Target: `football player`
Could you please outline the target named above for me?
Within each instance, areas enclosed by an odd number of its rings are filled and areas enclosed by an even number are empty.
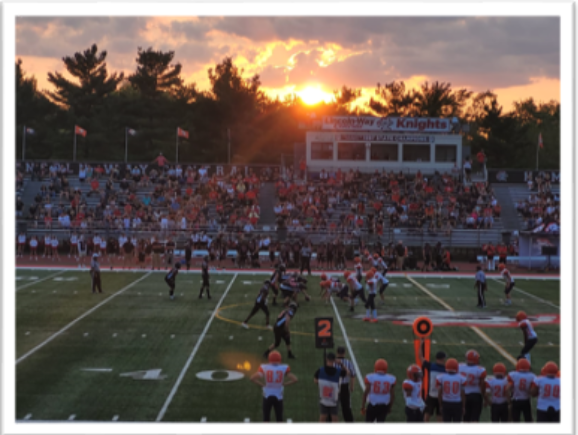
[[[282,278],[286,271],[286,267],[283,262],[279,262],[276,266],[270,278],[271,286],[273,293],[272,305],[275,306],[277,305],[276,299],[279,293],[278,286]]]
[[[486,380],[485,385],[484,404],[487,406],[491,406],[491,421],[494,423],[505,422],[509,422],[509,402],[510,398],[506,367],[503,363],[496,363],[493,367],[493,377],[490,377]]]
[[[266,280],[260,290],[255,301],[255,304],[251,312],[242,324],[245,329],[249,329],[248,322],[260,309],[265,313],[266,319],[266,327],[271,330],[272,328],[269,323],[269,311],[267,305],[267,300],[271,283],[269,280]]]
[[[395,393],[396,377],[388,373],[388,364],[386,360],[382,359],[378,359],[374,365],[374,372],[365,376],[365,389],[362,401],[362,408],[361,412],[366,416],[366,422],[385,422],[387,415],[391,412],[395,399]],[[369,404],[366,410],[366,404],[369,400]]]
[[[280,345],[282,339],[285,343],[288,351],[288,356],[291,360],[295,357],[291,350],[290,339],[290,322],[297,312],[297,302],[291,302],[288,307],[281,312],[278,316],[273,329],[275,339],[275,343],[271,344],[264,354],[264,357],[267,358],[270,352],[271,352]]]
[[[416,364],[411,364],[406,371],[407,375],[407,379],[403,382],[402,387],[406,405],[405,410],[407,422],[423,422],[423,413],[425,406],[425,404],[421,394],[422,390],[422,383],[423,373],[420,367]]]
[[[531,395],[538,398],[537,403],[537,422],[560,422],[560,378],[557,377],[558,371],[558,365],[551,361],[545,364],[542,370],[542,375],[534,379],[531,385]]]
[[[354,266],[355,276],[358,281],[361,282],[363,277],[363,266],[360,257],[355,257],[354,260]]]
[[[529,361],[523,358],[519,358],[516,365],[516,370],[509,373],[507,378],[512,396],[512,422],[521,422],[521,414],[523,414],[525,422],[532,422],[532,415],[530,393],[530,387],[536,377],[530,370],[531,367]]]
[[[437,377],[436,382],[436,387],[438,391],[439,408],[443,417],[443,422],[461,422],[465,411],[465,394],[464,389],[467,379],[460,374],[458,360],[451,358],[447,360],[445,365],[446,373]]]
[[[486,389],[485,385],[486,369],[479,365],[480,357],[479,353],[473,349],[466,352],[466,363],[459,364],[459,372],[467,380],[464,385],[465,401],[465,407],[464,422],[479,422],[483,404],[483,393]]]
[[[203,258],[203,261],[201,266],[202,268],[202,285],[200,290],[199,299],[202,299],[204,290],[206,289],[207,293],[207,298],[211,300],[210,290],[209,267],[209,258],[206,254]]]
[[[367,302],[362,284],[359,281],[350,271],[344,272],[344,277],[350,290],[350,311],[354,311],[355,298],[359,297],[365,304]]]
[[[505,287],[504,291],[506,300],[505,301],[505,306],[510,306],[512,302],[511,299],[511,292],[515,284],[514,279],[504,263],[500,263],[498,267],[505,282]]]
[[[371,270],[374,274],[374,278],[376,281],[376,283],[380,285],[379,289],[379,293],[381,300],[381,305],[385,304],[384,299],[384,293],[387,288],[389,281],[379,270],[376,270],[373,266]]]
[[[269,364],[261,364],[257,372],[252,375],[250,380],[262,388],[263,392],[263,422],[270,422],[271,410],[274,408],[277,422],[283,422],[283,399],[284,387],[296,383],[298,380],[296,376],[290,372],[290,367],[286,364],[282,364],[282,359],[281,354],[277,351],[271,351],[268,356]]]
[[[531,349],[535,346],[538,340],[538,336],[534,330],[532,325],[524,311],[519,311],[516,315],[516,320],[520,328],[523,332],[524,336],[524,346],[518,358],[526,358],[531,364],[531,358],[530,353]]]
[[[372,271],[368,271],[366,275],[366,284],[368,292],[368,298],[365,304],[366,311],[366,315],[363,319],[363,321],[367,321],[372,323],[376,323],[378,322],[376,309],[375,304],[376,289],[377,283],[374,278],[374,274]]]
[[[168,285],[170,289],[169,293],[171,301],[172,300],[174,300],[174,292],[176,284],[176,277],[181,267],[181,263],[177,263],[167,274],[165,277],[165,281]]]

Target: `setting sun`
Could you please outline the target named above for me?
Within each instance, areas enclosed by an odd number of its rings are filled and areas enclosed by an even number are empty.
[[[302,90],[297,92],[297,94],[305,104],[310,105],[314,105],[319,103],[322,101],[328,102],[333,99],[333,95],[322,90],[319,86],[317,87],[308,86]]]

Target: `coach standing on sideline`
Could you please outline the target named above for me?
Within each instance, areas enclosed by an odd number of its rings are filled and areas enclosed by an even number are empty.
[[[91,262],[91,267],[90,272],[92,280],[92,292],[94,295],[96,287],[100,293],[102,293],[101,285],[100,268],[98,261],[98,254],[94,253]]]
[[[485,308],[486,306],[485,300],[486,282],[486,277],[483,271],[481,266],[477,266],[477,271],[475,277],[476,281],[474,287],[476,288],[478,296],[478,303],[477,308]]]
[[[350,396],[353,391],[356,373],[353,365],[351,361],[345,358],[345,349],[342,345],[337,348],[337,363],[342,364],[348,371],[348,373],[341,383],[340,392],[340,400],[343,417],[345,422],[354,422],[351,406],[351,401]]]

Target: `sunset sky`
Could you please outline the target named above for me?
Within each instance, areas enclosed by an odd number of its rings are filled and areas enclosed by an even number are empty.
[[[539,102],[560,99],[560,24],[558,18],[548,17],[447,17],[115,17],[28,17],[17,19],[16,42],[17,57],[22,59],[25,71],[37,78],[41,90],[51,88],[46,79],[48,71],[63,71],[62,57],[86,49],[93,43],[108,53],[107,61],[109,71],[124,71],[126,76],[134,71],[137,47],[176,51],[175,60],[183,65],[183,77],[186,82],[194,82],[203,90],[209,87],[206,70],[230,55],[247,77],[259,73],[264,89],[271,95],[284,95],[295,92],[307,102],[330,99],[333,91],[344,85],[364,90],[361,103],[375,93],[375,84],[403,80],[410,86],[417,86],[425,80],[450,82],[454,88],[466,87],[476,92],[491,90],[498,94],[499,102],[508,110],[514,101],[532,97]]]

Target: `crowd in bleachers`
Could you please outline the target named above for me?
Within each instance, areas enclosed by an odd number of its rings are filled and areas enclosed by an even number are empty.
[[[543,176],[538,175],[534,178],[530,172],[528,177],[528,189],[530,193],[526,199],[519,201],[515,204],[518,213],[524,217],[523,230],[539,232],[550,232],[555,233],[560,231],[560,199],[559,194],[553,193],[551,181],[549,173],[545,172]]]

